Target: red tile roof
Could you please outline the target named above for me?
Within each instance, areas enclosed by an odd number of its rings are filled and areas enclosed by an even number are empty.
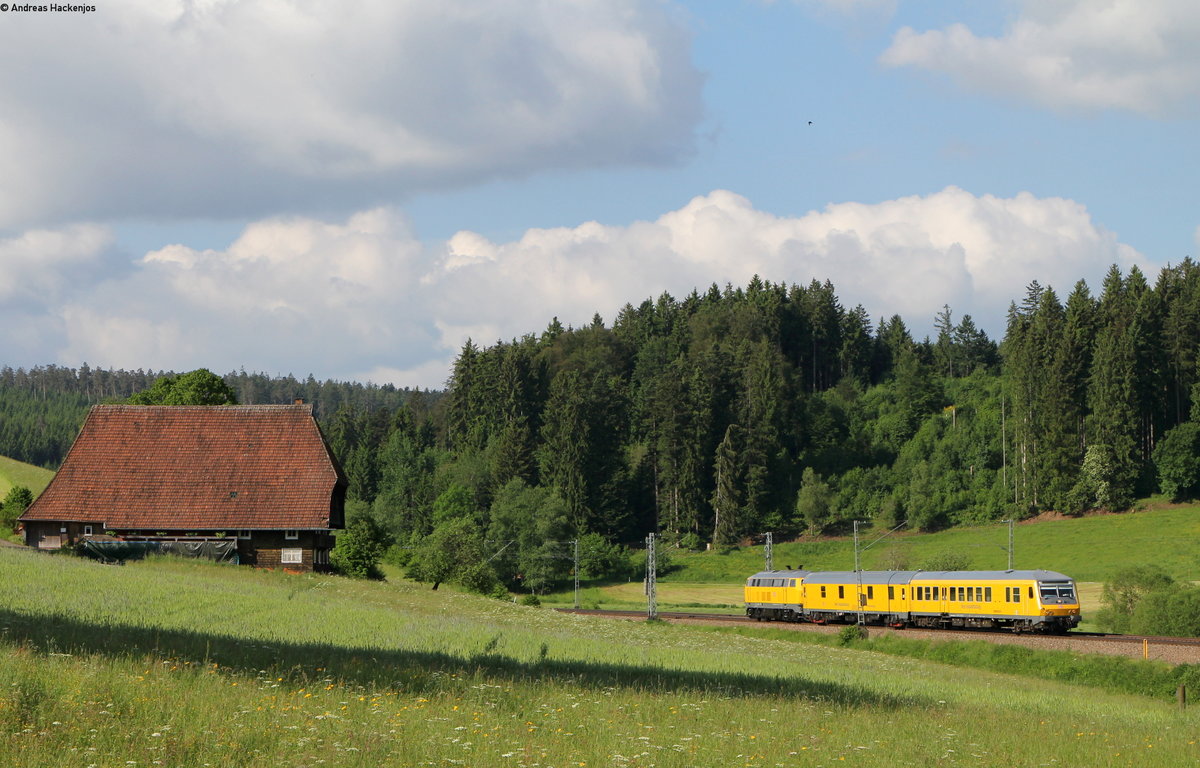
[[[26,520],[100,522],[107,529],[196,530],[247,529],[309,529],[341,527],[343,494],[334,489],[347,483],[320,432],[309,405],[199,406],[153,406],[101,405],[93,407],[58,473],[44,492],[20,518]]]

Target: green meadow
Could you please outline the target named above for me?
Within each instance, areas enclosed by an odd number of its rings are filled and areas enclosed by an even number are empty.
[[[1200,718],[1165,699],[868,651],[639,621],[616,621],[570,615],[396,581],[370,584],[331,576],[293,575],[189,561],[153,560],[115,568],[69,557],[4,548],[0,560],[0,753],[10,766],[328,766],[826,766],[1031,765],[1144,766],[1194,764],[1200,757]]]
[[[1180,581],[1200,581],[1200,550],[1194,545],[1200,538],[1200,506],[1173,505],[1147,500],[1141,509],[1124,513],[1020,522],[1014,526],[1014,566],[1023,569],[1043,569],[1063,572],[1078,580],[1085,619],[1099,609],[1103,582],[1125,566],[1150,563],[1159,565]],[[740,612],[740,587],[746,578],[764,567],[764,547],[755,545],[723,553],[668,550],[674,569],[660,578],[657,594],[660,610],[680,610],[707,606],[719,612]],[[972,569],[1003,569],[1007,567],[1008,525],[997,524],[953,529],[930,534],[897,533],[882,537],[883,531],[867,531],[861,534],[863,568],[882,569],[897,566],[916,568],[932,559],[949,554],[965,557]],[[845,536],[774,544],[773,560],[776,568],[801,567],[811,570],[852,570],[854,563],[853,539]],[[583,607],[638,608],[646,606],[642,583],[586,584],[579,595]],[[573,590],[562,590],[542,601],[555,607],[573,603]],[[1083,628],[1096,629],[1089,621]]]
[[[0,456],[0,500],[15,486],[24,486],[30,489],[35,498],[45,489],[54,475],[53,471]]]

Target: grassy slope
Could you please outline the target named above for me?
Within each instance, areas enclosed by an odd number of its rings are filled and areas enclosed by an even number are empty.
[[[1042,568],[1066,573],[1079,581],[1085,619],[1100,607],[1101,583],[1124,566],[1155,562],[1180,580],[1200,581],[1200,553],[1193,544],[1200,536],[1200,507],[1193,505],[1159,505],[1143,511],[1071,519],[1019,522],[1014,531],[1015,566],[1019,568]],[[658,603],[662,610],[708,605],[720,610],[740,611],[741,597],[741,585],[746,577],[764,567],[763,547],[754,546],[723,554],[670,552],[676,569],[659,580]],[[906,562],[913,568],[942,553],[963,554],[976,569],[1001,569],[1007,566],[1007,525],[959,528],[932,534],[897,534],[883,539],[862,552],[864,568],[887,568],[891,563]],[[774,563],[777,568],[802,566],[812,570],[848,570],[853,568],[853,544],[850,536],[826,539],[775,544]],[[582,605],[637,608],[646,605],[641,583],[586,587],[581,593]],[[549,596],[545,602],[554,605],[571,604],[574,594],[565,590]],[[863,546],[873,543],[880,532],[863,534]]]
[[[0,500],[14,486],[25,486],[31,490],[35,498],[45,489],[54,475],[53,471],[0,456]]]
[[[574,617],[404,584],[370,584],[317,576],[290,576],[201,563],[147,562],[117,568],[23,551],[0,551],[0,702],[0,751],[11,766],[155,764],[269,765],[678,766],[715,765],[1183,765],[1200,759],[1196,716],[1150,699],[870,653],[691,630],[681,627]]]
[[[1200,554],[1194,544],[1200,534],[1200,506],[1162,506],[1144,511],[1056,520],[1020,522],[1014,529],[1015,567],[1064,571],[1079,581],[1103,581],[1121,568],[1133,564],[1158,563],[1178,579],[1200,580]],[[1007,565],[1007,524],[958,528],[932,534],[903,534],[890,536],[863,552],[864,568],[888,568],[888,562],[907,561],[912,568],[936,555],[948,552],[965,555],[974,569],[1004,569]],[[691,582],[720,581],[738,582],[763,567],[763,550],[760,545],[723,555],[708,553],[671,554],[681,568],[665,578]],[[816,570],[848,570],[853,568],[853,545],[850,536],[818,541],[776,544],[773,558],[777,569],[789,565]],[[863,545],[871,543],[879,534],[863,534]]]

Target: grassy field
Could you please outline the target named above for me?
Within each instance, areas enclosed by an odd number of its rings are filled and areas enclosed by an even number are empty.
[[[1030,765],[1145,766],[1194,764],[1200,757],[1200,718],[1166,701],[874,653],[642,622],[618,622],[566,615],[403,583],[366,583],[325,576],[295,576],[201,563],[155,560],[118,567],[18,550],[0,551],[0,752],[10,766],[446,766],[825,766]]]
[[[1159,504],[1146,510],[1078,518],[1018,523],[1013,531],[1016,568],[1040,568],[1064,572],[1078,580],[1084,631],[1100,629],[1093,619],[1100,608],[1103,581],[1124,566],[1156,562],[1179,580],[1200,581],[1200,552],[1193,544],[1200,536],[1200,506]],[[763,546],[754,546],[725,553],[670,551],[674,569],[659,580],[657,595],[659,609],[667,611],[694,608],[739,614],[742,609],[741,585],[748,576],[764,568]],[[914,568],[939,555],[953,553],[967,557],[973,569],[1001,569],[1007,566],[1008,525],[999,524],[926,534],[902,534],[886,537],[863,552],[864,568],[885,568],[902,561]],[[854,562],[853,543],[850,536],[775,544],[775,567],[803,567],[812,570],[851,570]],[[646,603],[642,582],[583,585],[579,601],[584,608],[643,609]],[[544,605],[566,606],[574,604],[573,590],[561,590],[543,598]],[[879,533],[862,536],[864,546],[874,542]]]
[[[25,486],[31,490],[35,498],[45,489],[54,475],[53,471],[20,462],[0,455],[0,500],[13,486]]]
[[[1142,563],[1157,563],[1178,579],[1200,580],[1200,552],[1194,545],[1200,534],[1200,506],[1159,504],[1143,511],[1019,523],[1014,528],[1015,568],[1039,568],[1063,572],[1080,581],[1102,582],[1123,566]],[[932,534],[895,534],[875,543],[861,555],[866,569],[886,568],[901,562],[914,569],[937,555],[952,553],[966,557],[972,569],[1002,569],[1007,567],[1008,525],[998,524],[987,526],[958,528]],[[739,549],[727,554],[671,552],[672,561],[680,567],[662,581],[738,583],[764,566],[762,546]],[[777,543],[773,549],[776,569],[789,565],[814,570],[851,570],[854,562],[853,542],[849,536],[811,541]],[[882,532],[864,534],[861,538],[864,546],[874,541]]]

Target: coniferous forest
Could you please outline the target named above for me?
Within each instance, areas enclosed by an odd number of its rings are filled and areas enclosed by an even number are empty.
[[[1010,306],[1005,337],[998,343],[947,305],[935,314],[936,337],[916,340],[900,316],[875,320],[864,306],[844,307],[831,284],[785,285],[754,279],[745,287],[712,287],[679,299],[666,295],[624,307],[608,325],[598,314],[586,327],[566,328],[555,319],[541,332],[484,346],[468,341],[457,356],[445,393],[238,373],[223,377],[243,403],[310,401],[351,481],[350,516],[369,517],[393,541],[415,545],[434,533],[454,541],[454,530],[465,527],[504,540],[556,541],[586,534],[611,542],[635,542],[654,530],[687,546],[728,546],[766,531],[795,535],[839,532],[853,519],[923,530],[1059,511],[1128,508],[1136,498],[1161,491],[1178,498],[1193,496],[1200,482],[1200,398],[1195,367],[1200,336],[1200,267],[1190,260],[1162,270],[1153,286],[1139,270],[1111,269],[1096,292],[1081,281],[1064,294],[1034,282]],[[53,468],[61,461],[90,403],[126,397],[152,383],[158,374],[53,367],[0,371],[0,454]]]

